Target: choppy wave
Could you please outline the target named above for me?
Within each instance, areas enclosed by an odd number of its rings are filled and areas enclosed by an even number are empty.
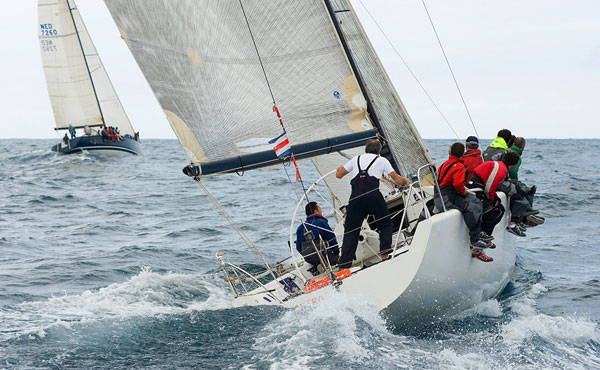
[[[338,293],[318,306],[290,310],[270,307],[232,308],[230,291],[215,263],[215,253],[225,252],[232,262],[251,266],[255,259],[196,185],[180,173],[186,161],[176,141],[144,141],[144,156],[114,160],[84,153],[62,157],[48,151],[52,141],[8,140],[0,156],[0,183],[4,188],[0,198],[0,367],[17,368],[98,368],[173,367],[250,369],[361,368],[381,369],[414,368],[475,369],[600,368],[600,306],[596,305],[600,290],[597,275],[600,257],[596,244],[600,237],[600,174],[585,161],[577,160],[582,144],[591,151],[600,149],[600,141],[555,141],[533,140],[528,142],[520,174],[527,183],[538,185],[535,204],[546,218],[546,225],[527,230],[528,237],[518,240],[518,267],[503,294],[459,314],[449,320],[410,331],[391,327],[368,302],[357,301]],[[206,179],[206,185],[271,261],[286,257],[289,216],[296,202],[284,172],[273,169]],[[438,162],[445,158],[449,141],[427,141]],[[302,161],[301,170],[306,183],[319,175]]]
[[[431,340],[427,338],[431,333],[420,336],[404,336],[391,332],[375,308],[339,294],[333,299],[324,300],[321,305],[314,307],[309,306],[288,312],[267,326],[259,333],[254,346],[256,353],[246,367],[253,368],[252,363],[273,369],[332,368],[345,367],[379,369],[412,368],[484,369],[495,368],[524,368],[569,367],[588,368],[600,366],[600,360],[597,355],[600,333],[597,324],[585,318],[548,316],[535,310],[535,297],[546,289],[540,284],[535,284],[527,293],[512,303],[493,300],[485,302],[466,312],[453,324],[464,325],[467,317],[479,316],[496,318],[495,323],[478,331],[460,328],[442,333],[443,339]]]
[[[70,328],[74,325],[102,320],[121,320],[137,317],[167,315],[188,314],[194,311],[223,309],[231,306],[231,300],[226,290],[221,276],[211,275],[197,275],[174,273],[159,274],[144,267],[141,272],[124,282],[111,284],[96,290],[87,290],[79,294],[66,294],[54,296],[46,300],[21,303],[13,308],[1,311],[0,316],[5,323],[10,323],[15,326],[3,326],[0,332],[5,339],[24,336],[42,338],[46,336],[46,330],[59,326]]]

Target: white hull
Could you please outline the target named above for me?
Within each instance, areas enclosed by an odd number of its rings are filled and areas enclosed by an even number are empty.
[[[418,319],[445,318],[498,295],[508,283],[515,261],[516,252],[512,238],[505,230],[509,218],[507,214],[496,227],[494,232],[496,249],[485,251],[495,261],[486,263],[472,257],[469,248],[468,230],[459,211],[453,210],[432,217],[420,222],[410,245],[400,247],[394,257],[366,268],[352,267],[352,276],[345,278],[339,286],[339,291],[362,300],[367,300],[394,322],[414,321]],[[281,285],[277,280],[264,285],[271,290],[268,294],[260,288],[246,295],[240,295],[234,301],[234,306],[261,305],[280,305],[286,307],[295,307],[306,304],[317,304],[320,300],[328,299],[335,288],[330,285],[320,289],[282,301],[288,294],[281,289]],[[292,277],[296,281],[300,280],[295,270],[279,278]],[[503,202],[506,207],[506,197],[502,194]]]

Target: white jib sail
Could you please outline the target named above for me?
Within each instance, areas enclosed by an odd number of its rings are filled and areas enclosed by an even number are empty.
[[[134,135],[134,130],[120,102],[74,2],[66,0],[38,0],[39,35],[43,66],[57,128],[66,128],[70,126],[98,125],[104,123],[108,126],[117,127],[122,134]]]

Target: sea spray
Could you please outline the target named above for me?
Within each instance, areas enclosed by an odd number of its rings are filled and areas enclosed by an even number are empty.
[[[79,294],[63,295],[54,296],[44,301],[24,302],[14,309],[0,311],[0,317],[6,320],[16,321],[20,323],[16,328],[6,327],[2,328],[2,335],[18,336],[23,335],[33,335],[41,338],[45,337],[45,330],[51,327],[60,326],[68,328],[77,323],[109,319],[114,320],[124,320],[132,317],[183,314],[201,310],[217,310],[231,307],[231,301],[225,283],[220,275],[196,275],[176,273],[159,274],[144,266],[138,274],[124,282],[114,283],[96,290],[87,290]]]

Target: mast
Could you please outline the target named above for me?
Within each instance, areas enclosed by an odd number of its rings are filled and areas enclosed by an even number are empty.
[[[347,43],[330,0],[324,0],[326,7],[339,39],[354,74],[357,80],[357,82],[367,103],[367,111],[378,132],[387,140],[387,136],[381,124],[377,113],[371,101],[370,96],[361,75],[357,65],[353,57],[350,49]],[[401,173],[399,170],[400,167],[393,155],[391,150],[387,149],[382,153],[384,157],[390,161],[394,169],[397,173]]]
[[[71,17],[77,37],[82,53],[85,64],[90,80],[93,92],[97,103],[101,118],[103,126],[105,126],[104,116],[102,110],[99,100],[91,73],[83,46],[75,20],[73,14],[72,10],[77,7],[71,8],[69,0],[65,0],[70,13]]]

